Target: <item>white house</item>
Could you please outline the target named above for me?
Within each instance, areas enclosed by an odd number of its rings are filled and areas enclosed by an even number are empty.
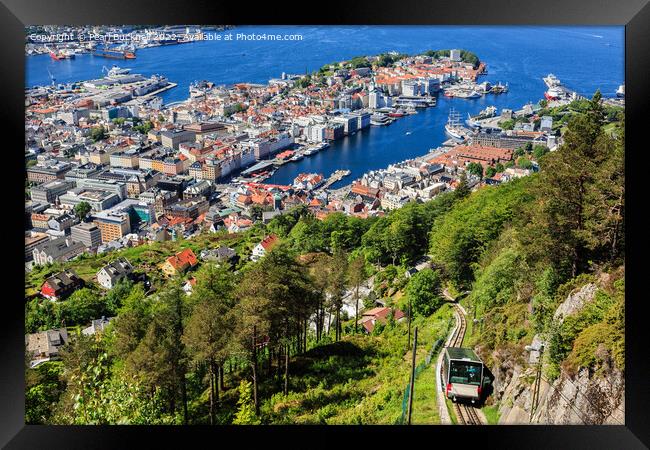
[[[103,287],[107,289],[111,289],[120,281],[129,277],[133,271],[133,267],[126,258],[120,257],[100,269],[97,274],[97,282]]]
[[[277,236],[272,234],[267,236],[253,249],[251,257],[252,261],[256,261],[265,256],[267,252],[276,244],[278,240]]]

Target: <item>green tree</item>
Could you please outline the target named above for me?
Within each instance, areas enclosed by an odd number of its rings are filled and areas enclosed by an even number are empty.
[[[82,221],[85,221],[87,217],[91,210],[91,206],[88,202],[84,201],[79,202],[75,207],[74,205],[74,212],[77,217]]]
[[[106,129],[102,126],[98,126],[100,127],[93,127],[91,131],[90,136],[93,142],[97,142],[106,139],[108,135],[107,136]]]
[[[523,169],[532,169],[533,165],[531,161],[527,158],[522,156],[517,159],[517,166]]]
[[[495,167],[491,166],[490,166],[486,169],[485,174],[486,178],[490,178],[496,175],[497,171]]]
[[[413,275],[409,280],[406,286],[406,294],[411,305],[411,309],[413,313],[424,316],[428,316],[432,314],[442,305],[444,300],[441,295],[441,278],[439,272],[426,268]]]
[[[603,132],[604,114],[600,92],[597,91],[591,100],[586,102],[586,110],[570,118],[564,138],[564,144],[556,151],[548,154],[541,161],[541,175],[538,196],[541,206],[531,225],[529,235],[537,237],[530,247],[531,253],[541,259],[550,261],[559,272],[567,271],[572,277],[589,266],[589,260],[606,257],[619,253],[622,220],[624,173],[622,161],[624,137],[617,139]],[[544,252],[542,248],[553,248],[554,252]],[[603,210],[604,204],[609,206]]]
[[[362,283],[366,280],[367,276],[366,265],[364,257],[360,254],[353,259],[350,264],[348,270],[349,283],[355,288],[355,318],[354,333],[357,334],[357,327],[359,308],[359,290]]]
[[[197,274],[197,282],[192,295],[194,304],[191,314],[187,322],[182,339],[195,364],[207,364],[209,372],[210,416],[210,423],[215,424],[215,403],[219,403],[219,374],[223,372],[222,366],[229,354],[230,338],[236,328],[234,309],[234,298],[232,294],[234,289],[233,275],[226,267],[207,264],[201,268]]]
[[[466,167],[466,169],[469,173],[474,175],[481,179],[483,178],[483,167],[480,163],[470,162]]]
[[[535,160],[539,162],[543,156],[549,152],[549,150],[546,146],[542,145],[535,145],[533,148],[533,155],[535,159]]]
[[[252,386],[250,382],[246,380],[241,380],[239,387],[239,398],[237,402],[238,409],[235,417],[233,421],[233,425],[255,425],[261,423],[255,412],[255,406],[252,397]]]
[[[78,325],[84,325],[91,322],[91,320],[100,318],[108,313],[106,304],[98,293],[88,288],[83,288],[74,292],[61,306],[62,312],[62,318],[65,322],[65,326]]]

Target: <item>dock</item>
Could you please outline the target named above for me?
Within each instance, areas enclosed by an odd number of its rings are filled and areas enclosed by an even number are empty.
[[[336,170],[319,189],[323,190],[328,188],[333,184],[341,180],[347,176],[350,175],[351,171],[349,170]]]

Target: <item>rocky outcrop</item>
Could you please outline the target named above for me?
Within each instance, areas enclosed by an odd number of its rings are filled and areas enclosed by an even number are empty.
[[[537,365],[539,354],[536,350],[544,343],[540,336],[536,336],[524,357],[510,359],[516,351],[511,348],[499,349],[492,353],[495,361],[501,361],[494,372],[494,398],[499,402],[500,424],[624,424],[624,399],[625,385],[624,374],[617,369],[604,348],[598,360],[604,361],[598,368],[580,368],[576,374],[570,374],[563,371],[557,379],[550,381],[542,375],[539,384],[535,382],[538,376]],[[595,284],[589,283],[570,295],[555,311],[554,318],[559,321],[563,321],[565,317],[577,313],[588,303],[592,301],[598,288]],[[509,364],[509,360],[518,362]]]
[[[559,305],[554,314],[553,318],[561,323],[562,323],[565,317],[577,313],[588,303],[592,301],[598,288],[595,284],[589,283],[576,292],[568,296],[566,300]]]

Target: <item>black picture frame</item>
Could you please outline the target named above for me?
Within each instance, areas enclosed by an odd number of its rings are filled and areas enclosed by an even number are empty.
[[[8,448],[132,448],[136,439],[144,439],[144,448],[166,447],[176,440],[187,444],[199,436],[222,446],[226,435],[237,445],[251,446],[250,439],[259,440],[261,445],[270,445],[270,434],[278,434],[275,441],[289,447],[304,447],[340,445],[351,446],[351,439],[358,439],[358,445],[384,445],[389,437],[393,445],[444,445],[440,438],[445,435],[457,443],[502,448],[646,448],[650,443],[649,419],[646,407],[650,406],[649,366],[645,351],[649,340],[644,312],[642,248],[642,194],[632,189],[640,189],[643,178],[644,124],[648,117],[650,58],[650,7],[647,0],[631,0],[591,3],[585,0],[546,0],[542,2],[514,2],[507,0],[474,1],[466,0],[419,2],[411,0],[392,2],[383,0],[293,4],[284,2],[269,4],[206,1],[178,2],[171,0],[119,1],[79,0],[56,1],[38,0],[3,0],[0,29],[2,62],[2,115],[5,175],[14,179],[7,183],[3,213],[4,284],[10,289],[4,297],[4,311],[0,337],[2,368],[0,372],[0,443]],[[376,24],[469,25],[625,25],[627,219],[626,275],[626,361],[625,426],[580,426],[400,427],[271,427],[143,427],[37,426],[24,424],[24,311],[19,278],[24,277],[22,261],[21,222],[15,219],[24,209],[22,191],[24,160],[16,150],[24,140],[24,26],[28,24],[140,24]],[[425,440],[415,444],[413,433]]]

